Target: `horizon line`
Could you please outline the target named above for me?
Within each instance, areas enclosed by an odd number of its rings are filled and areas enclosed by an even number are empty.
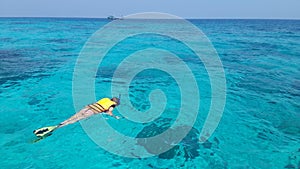
[[[192,20],[197,19],[218,20],[227,20],[225,19],[232,20],[300,20],[300,18],[265,18],[247,17],[239,17],[241,18],[235,17],[202,17],[204,18],[189,17],[183,18],[185,17],[180,17],[183,19]],[[90,17],[74,16],[70,17],[72,16],[0,16],[0,18],[53,18],[70,19],[107,19],[107,17]],[[128,21],[128,19],[157,19],[155,18],[127,18]],[[115,17],[121,19],[126,19],[126,18],[120,17]],[[169,19],[167,18],[161,18],[164,19]]]

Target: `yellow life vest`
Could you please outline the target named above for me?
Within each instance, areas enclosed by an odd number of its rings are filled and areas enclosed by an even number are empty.
[[[108,111],[111,106],[117,105],[117,103],[108,98],[104,98],[102,99],[97,102],[93,104],[88,105],[88,107],[89,107],[95,111],[98,112],[103,112]]]
[[[116,106],[117,104],[117,103],[108,98],[104,98],[100,100],[97,102],[97,103],[102,106],[105,110],[107,110],[112,106]]]

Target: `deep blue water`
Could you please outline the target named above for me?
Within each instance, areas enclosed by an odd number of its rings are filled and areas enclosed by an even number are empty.
[[[74,124],[58,130],[50,137],[35,144],[30,143],[35,138],[31,131],[40,127],[57,124],[75,113],[72,96],[72,83],[74,67],[78,56],[85,43],[93,33],[110,21],[102,19],[28,18],[0,18],[0,122],[1,168],[300,168],[300,20],[189,20],[205,33],[217,51],[224,67],[227,87],[226,104],[223,115],[218,127],[208,141],[201,145],[197,140],[206,114],[199,115],[195,124],[190,132],[182,142],[169,152],[157,156],[146,158],[125,158],[110,153],[102,149],[89,138],[79,123]],[[179,107],[180,101],[179,89],[173,78],[165,72],[150,69],[139,73],[133,80],[128,94],[134,106],[140,110],[147,110],[150,106],[148,96],[151,91],[158,88],[166,92],[168,104],[161,117],[150,123],[137,123],[124,119],[119,121],[105,116],[108,123],[120,132],[132,137],[144,137],[151,136],[164,132],[175,120]],[[202,82],[199,87],[203,97],[199,112],[206,112],[210,103],[210,89],[207,74],[201,62],[192,59],[190,51],[184,45],[165,37],[145,36],[129,38],[113,48],[107,59],[103,61],[102,69],[97,70],[96,83],[96,98],[109,97],[110,92],[106,90],[119,57],[124,57],[136,50],[146,48],[150,39],[153,48],[162,43],[179,54],[183,54],[184,61],[190,66],[197,69],[196,77]],[[84,105],[89,103],[79,103]]]

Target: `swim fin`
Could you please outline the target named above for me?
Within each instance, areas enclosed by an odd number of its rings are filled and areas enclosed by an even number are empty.
[[[54,126],[44,127],[33,131],[34,134],[38,137],[44,137],[50,135],[51,135],[51,134],[54,130],[58,128],[58,125]]]
[[[46,134],[48,135],[43,136],[39,136],[34,140],[30,143],[35,143],[41,141],[43,139],[47,138],[47,137],[52,135],[52,131],[51,133]]]

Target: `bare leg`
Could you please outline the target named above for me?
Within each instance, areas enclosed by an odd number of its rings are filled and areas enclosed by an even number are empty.
[[[92,110],[86,107],[80,111],[68,119],[59,124],[58,128],[65,126],[69,124],[72,124],[80,120],[84,119],[93,115],[94,114],[95,114]]]

